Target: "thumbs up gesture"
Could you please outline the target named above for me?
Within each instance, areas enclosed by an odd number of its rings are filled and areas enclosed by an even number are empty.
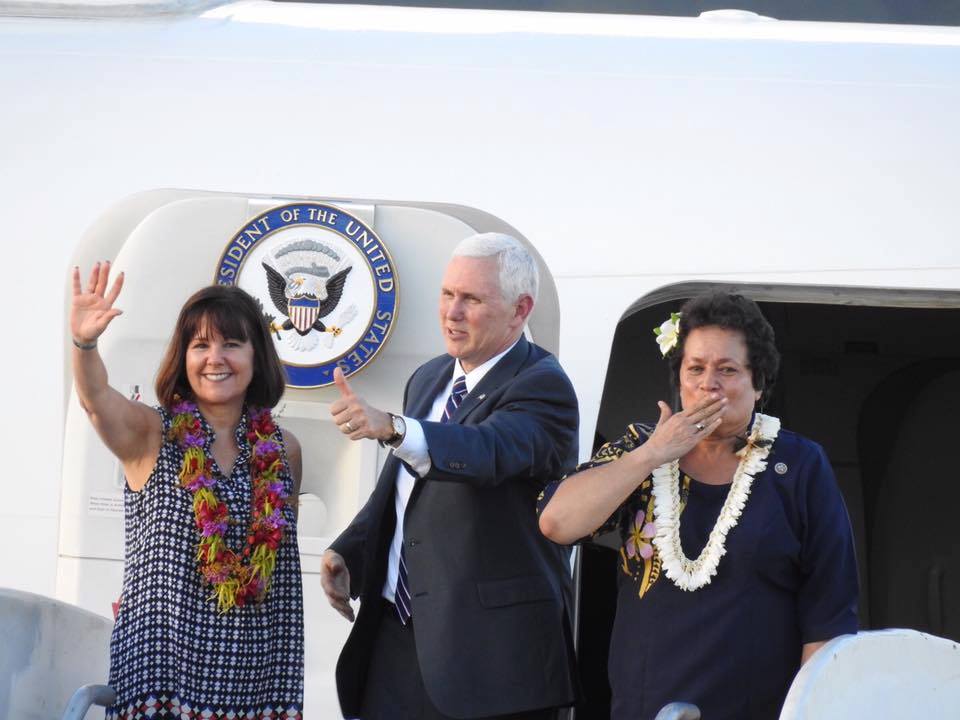
[[[337,366],[334,370],[334,383],[339,392],[339,397],[330,406],[330,411],[334,421],[340,430],[352,440],[367,439],[385,440],[393,434],[393,429],[389,414],[370,405],[352,389],[341,369]]]

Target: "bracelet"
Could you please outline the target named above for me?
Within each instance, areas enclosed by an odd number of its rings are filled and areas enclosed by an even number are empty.
[[[97,343],[96,339],[91,342],[87,343],[80,342],[76,338],[72,338],[74,346],[81,350],[87,351],[88,350],[92,350],[97,347]]]

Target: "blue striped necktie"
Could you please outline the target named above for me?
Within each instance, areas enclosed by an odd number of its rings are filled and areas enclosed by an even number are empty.
[[[401,543],[398,573],[398,578],[394,601],[396,612],[402,624],[406,625],[412,613],[407,572],[405,561],[405,551],[406,541]],[[461,403],[467,392],[465,376],[459,376],[455,381],[444,408],[440,422],[447,423]]]
[[[464,397],[467,393],[467,389],[465,380],[465,376],[460,376],[455,381],[452,388],[444,408],[441,422],[449,422],[450,418],[454,413],[461,403]]]

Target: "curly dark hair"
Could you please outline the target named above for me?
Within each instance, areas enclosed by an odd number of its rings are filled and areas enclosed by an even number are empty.
[[[280,359],[271,338],[261,309],[256,300],[245,291],[235,286],[212,285],[199,290],[188,299],[182,308],[164,358],[157,375],[155,387],[158,401],[169,409],[177,396],[187,399],[194,397],[187,377],[185,360],[187,349],[197,332],[207,325],[224,337],[251,342],[254,353],[253,377],[246,393],[246,401],[254,405],[270,408],[276,405],[284,391],[286,379]]]
[[[716,291],[711,291],[691,298],[681,308],[678,343],[668,354],[671,382],[675,390],[679,387],[679,378],[685,339],[691,331],[699,327],[712,326],[742,332],[746,342],[754,390],[761,391],[762,401],[768,400],[779,368],[780,355],[775,345],[774,330],[754,301],[739,294]]]

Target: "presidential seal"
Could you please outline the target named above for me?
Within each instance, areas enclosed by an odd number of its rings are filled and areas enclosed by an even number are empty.
[[[296,203],[273,208],[248,221],[230,240],[217,266],[215,283],[240,286],[259,301],[287,374],[289,387],[314,388],[333,384],[333,369],[338,366],[349,376],[374,359],[386,340],[397,316],[398,286],[393,260],[380,238],[363,221],[340,208],[320,203]]]

